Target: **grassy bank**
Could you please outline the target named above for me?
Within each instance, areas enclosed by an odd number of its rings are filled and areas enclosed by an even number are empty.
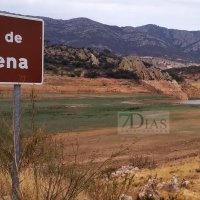
[[[48,133],[52,133],[59,132],[65,132],[78,129],[81,130],[93,129],[97,129],[109,127],[117,127],[117,112],[120,111],[169,111],[170,113],[170,119],[172,123],[178,122],[181,120],[187,120],[189,116],[191,121],[190,125],[193,129],[200,128],[196,125],[191,122],[197,118],[200,118],[200,111],[198,115],[197,111],[200,109],[200,106],[196,105],[176,105],[163,103],[159,103],[159,100],[168,99],[164,96],[155,95],[157,96],[149,95],[132,95],[134,96],[126,95],[109,95],[108,97],[102,96],[85,96],[84,95],[77,97],[73,97],[55,98],[48,99],[38,98],[35,102],[36,106],[34,112],[35,118],[35,122],[36,126],[45,126]],[[31,116],[30,114],[31,110],[31,104],[29,100],[22,100],[21,105],[22,109],[22,124],[25,128],[29,125]],[[10,100],[0,100],[0,113],[8,118],[12,116],[12,112],[13,102]],[[133,104],[125,103],[130,101],[139,102],[140,104]],[[185,112],[191,115],[182,114]]]

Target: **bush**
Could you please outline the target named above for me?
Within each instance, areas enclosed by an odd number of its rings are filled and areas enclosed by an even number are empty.
[[[83,68],[87,67],[87,63],[79,61],[77,62],[75,62],[74,65],[75,68]]]
[[[67,59],[64,59],[64,61],[63,59],[61,63],[63,63],[61,64],[65,66],[69,64],[70,63]]]
[[[178,82],[183,82],[185,80],[183,75],[186,74],[194,74],[194,75],[200,72],[200,68],[196,66],[190,66],[192,67],[177,68],[173,68],[165,70],[162,71],[164,72],[168,72],[169,75]]]
[[[111,52],[111,50],[106,48],[102,50],[104,51],[103,52],[106,54],[110,54]]]
[[[81,71],[74,71],[74,74],[77,76],[75,77],[80,77],[81,75]]]
[[[132,79],[137,80],[139,79],[137,75],[130,71],[126,70],[123,70],[122,69],[115,71],[115,72],[111,70],[108,70],[106,74],[106,75],[108,78],[112,78],[121,79],[121,78],[126,79]]]
[[[124,198],[120,196],[124,193],[127,193],[129,190],[134,178],[134,175],[128,176],[127,174],[123,179],[123,180],[118,178],[114,178],[108,181],[107,181],[103,179],[98,179],[94,180],[87,191],[88,197],[89,195],[89,200],[117,200],[122,199]]]
[[[142,61],[144,65],[148,68],[152,66],[154,65],[145,61]]]
[[[47,63],[53,64],[57,63],[55,59],[53,58],[46,58],[45,61]]]
[[[168,72],[169,74],[172,78],[173,79],[174,79],[178,82],[183,82],[184,81],[184,77],[174,72],[170,72],[172,73]]]
[[[44,64],[44,69],[47,70],[51,71],[53,67],[47,63]]]
[[[156,161],[147,156],[140,155],[140,156],[138,155],[136,155],[132,157],[129,159],[129,163],[130,162],[132,166],[137,167],[141,169],[143,168],[150,169],[155,169],[157,165]]]
[[[58,74],[58,69],[55,67],[53,67],[52,71],[54,74]]]
[[[95,71],[89,71],[85,73],[84,76],[86,78],[97,78],[99,75],[99,73]]]
[[[111,69],[116,67],[115,64],[111,63],[107,63],[109,62],[103,64],[103,69],[110,69],[111,67]]]

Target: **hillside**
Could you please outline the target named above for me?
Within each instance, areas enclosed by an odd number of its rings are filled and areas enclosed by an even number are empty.
[[[62,45],[46,45],[44,52],[45,69],[46,73],[57,74],[62,76],[65,75],[71,77],[76,77],[95,78],[100,77],[113,78],[120,79],[118,78],[131,79],[136,81],[143,80],[171,80],[171,77],[166,72],[162,72],[159,68],[154,67],[143,61],[138,57],[133,56],[121,57],[114,55],[107,49],[101,52],[96,51],[89,48],[73,48],[68,46]]]
[[[107,48],[113,52],[117,54],[123,55],[127,55],[132,54],[140,56],[147,56],[160,57],[183,62],[200,62],[200,31],[190,31],[170,29],[165,28],[154,25],[147,25],[139,27],[122,27],[105,25],[86,18],[79,18],[67,20],[60,20],[44,17],[39,17],[44,20],[45,24],[45,38],[50,40],[52,44],[62,44],[75,47],[89,47],[100,50]]]

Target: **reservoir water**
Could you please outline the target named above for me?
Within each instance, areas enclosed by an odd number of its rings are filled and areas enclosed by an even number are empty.
[[[193,105],[200,105],[200,100],[180,100],[182,101],[178,101],[178,103],[182,104]]]

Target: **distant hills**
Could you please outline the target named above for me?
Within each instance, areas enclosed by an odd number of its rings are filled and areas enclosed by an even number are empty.
[[[97,50],[110,49],[114,53],[121,55],[133,55],[144,56],[159,57],[178,61],[187,62],[200,62],[200,31],[190,31],[170,29],[165,28],[154,25],[148,25],[137,27],[123,27],[113,26],[102,24],[86,18],[78,18],[67,20],[60,20],[44,17],[39,17],[44,20],[45,24],[45,38],[50,40],[51,44],[62,44],[75,47],[90,47]],[[6,12],[0,11],[2,13],[8,13]]]

